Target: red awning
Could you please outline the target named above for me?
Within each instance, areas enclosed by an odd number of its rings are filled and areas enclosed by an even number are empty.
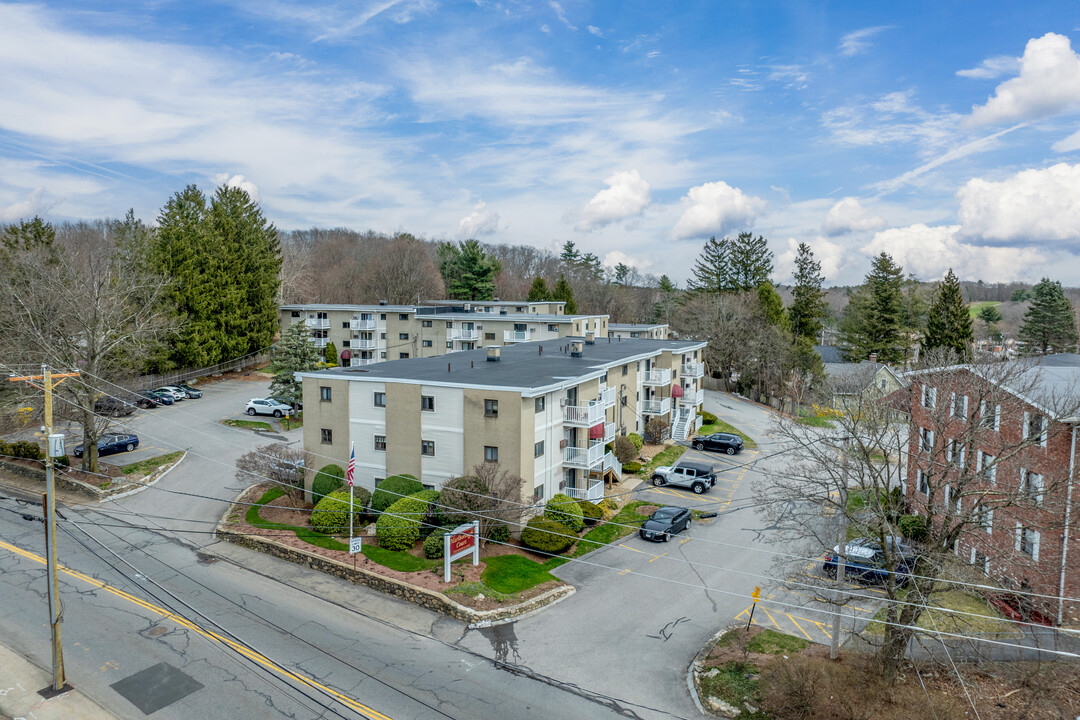
[[[351,360],[351,352],[349,349],[345,349],[341,352],[340,356],[342,360]]]
[[[681,385],[672,385],[671,396],[674,398],[680,398],[684,396],[684,391]]]
[[[600,423],[589,428],[589,440],[598,439],[603,439],[604,435],[604,427],[603,423]]]

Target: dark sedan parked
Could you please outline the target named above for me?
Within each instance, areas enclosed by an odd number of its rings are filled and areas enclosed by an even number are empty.
[[[890,575],[895,575],[897,584],[903,586],[909,582],[915,561],[915,551],[898,538],[888,537],[887,542],[893,553],[896,565],[894,573],[886,567],[885,555],[879,542],[871,538],[857,538],[847,542],[845,550],[845,578],[851,580],[857,579],[870,583],[885,583]],[[835,578],[838,571],[839,544],[833,548],[833,553],[827,553],[823,566],[823,571],[828,577]]]
[[[134,402],[138,407],[146,409],[159,407],[164,404],[156,394],[148,390],[136,393]]]
[[[110,434],[99,439],[97,444],[99,456],[103,456],[116,453],[133,451],[139,444],[139,439],[137,435],[131,434]],[[79,444],[73,450],[73,455],[80,458],[84,455],[84,444]]]
[[[185,383],[177,383],[176,386],[177,387],[184,391],[189,399],[197,399],[203,396],[202,390],[197,389]]]
[[[157,400],[158,404],[169,405],[174,404],[175,398],[170,394],[154,390],[147,391],[147,393]]]
[[[686,508],[675,506],[666,506],[658,509],[644,522],[639,532],[641,538],[654,541],[668,541],[673,534],[688,529],[691,523],[691,511]]]
[[[94,408],[94,412],[100,415],[108,415],[114,417],[128,416],[134,413],[135,408],[134,404],[125,401],[117,397],[107,396],[102,396],[95,401]]]
[[[739,452],[743,449],[744,441],[740,436],[730,433],[718,432],[710,435],[695,437],[692,443],[694,449],[711,451],[716,452],[725,452],[729,455],[733,455]]]

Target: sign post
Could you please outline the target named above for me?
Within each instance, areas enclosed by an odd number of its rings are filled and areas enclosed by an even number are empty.
[[[753,602],[748,620],[747,626],[747,630],[749,630],[751,625],[753,614],[757,604],[760,599],[760,586],[755,586],[754,590],[751,595]]]
[[[450,582],[451,574],[451,563],[455,560],[471,553],[473,557],[473,565],[479,565],[478,521],[473,522],[461,525],[452,531],[444,534],[444,582]]]

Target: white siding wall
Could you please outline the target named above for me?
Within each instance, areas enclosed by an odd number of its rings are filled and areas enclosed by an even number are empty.
[[[562,451],[559,446],[564,436],[562,421],[562,411],[559,401],[559,397],[565,397],[565,392],[558,392],[545,395],[545,410],[535,414],[535,423],[534,442],[545,442],[545,455],[534,459],[534,478],[533,487],[544,486],[543,500],[547,500],[557,493],[562,474]],[[534,403],[534,399],[526,398],[525,402]]]
[[[421,457],[422,481],[439,489],[449,479],[462,475],[464,471],[463,440],[464,413],[463,406],[463,389],[453,388],[422,386],[421,395],[435,397],[435,412],[420,412],[421,426],[421,439],[434,441],[436,445],[436,457]]]
[[[385,384],[370,382],[349,382],[350,441],[355,443],[356,461],[355,483],[373,492],[375,485],[375,478],[385,479],[386,475],[386,451],[374,451],[374,435],[386,435],[386,417],[384,408],[374,406],[374,392],[385,392]]]

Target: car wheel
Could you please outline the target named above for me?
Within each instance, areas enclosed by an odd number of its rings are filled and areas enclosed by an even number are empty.
[[[126,452],[130,452],[134,450],[134,445],[130,443],[126,445]]]
[[[688,518],[683,529],[688,530],[691,524],[692,519]]]
[[[257,413],[256,412],[254,408],[248,408],[246,412],[249,416],[253,416]]]
[[[693,444],[694,449],[698,450],[700,451],[704,449],[704,447],[703,443],[698,442]]]
[[[695,494],[703,494],[705,491],[705,484],[698,482],[693,484],[692,489]]]
[[[664,542],[668,542],[669,541],[671,537],[670,533],[665,532],[663,536],[663,540]]]
[[[275,418],[279,418],[283,415],[282,414],[280,410],[274,410],[273,415]]]
[[[735,450],[733,447],[729,447],[726,452],[727,452],[728,455],[733,455],[735,454]]]
[[[837,568],[834,566],[828,566],[824,568],[824,573],[827,577],[831,578],[835,578],[837,574]]]
[[[660,487],[664,485],[664,481],[662,478],[658,477],[654,477],[652,480],[652,484],[657,487]]]

